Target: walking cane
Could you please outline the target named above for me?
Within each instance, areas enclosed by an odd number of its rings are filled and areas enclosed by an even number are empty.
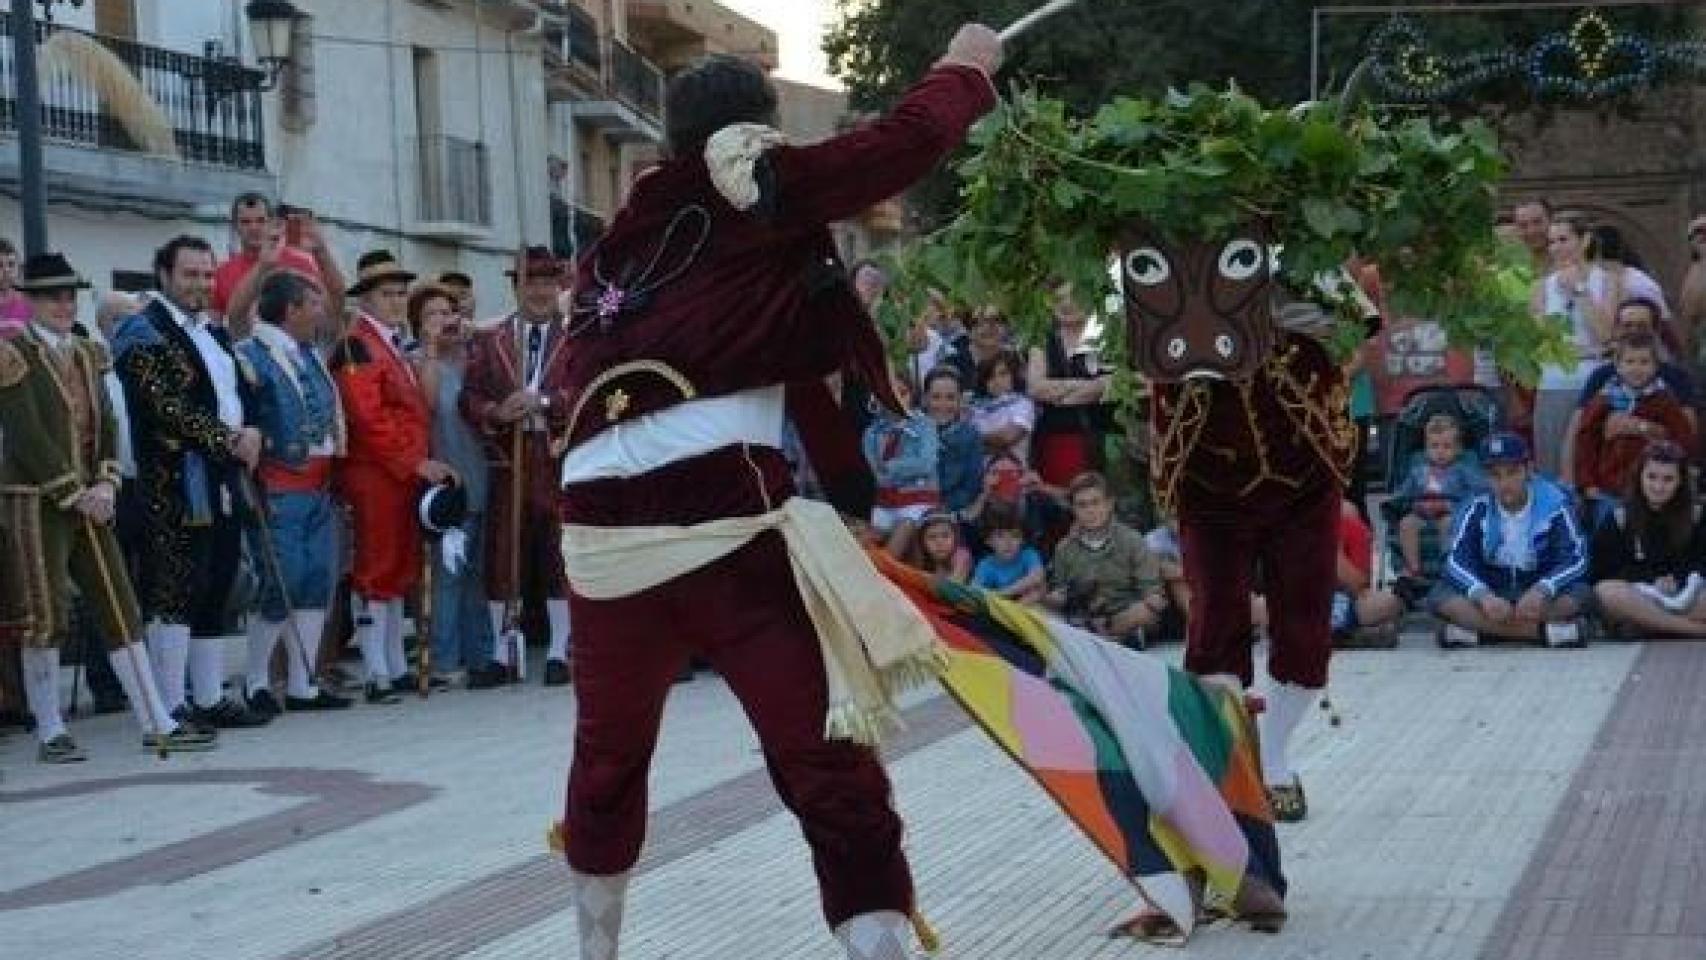
[[[521,607],[521,559],[523,475],[524,464],[525,418],[516,422],[513,433],[511,456],[511,536],[509,562],[510,592],[505,613],[505,640],[511,652],[510,670],[512,683],[517,683],[526,677],[523,662],[524,646],[520,623]]]
[[[146,725],[154,734],[158,759],[165,761],[169,754],[166,741],[167,731],[159,729],[156,721],[158,705],[152,701],[153,685],[144,681],[143,669],[147,669],[140,661],[136,652],[137,644],[127,638],[124,646],[133,671],[145,697],[150,698],[143,710],[148,717]],[[109,608],[122,629],[124,624],[121,606],[102,547],[102,543],[91,520],[84,516],[83,525],[95,562],[96,567]],[[85,656],[87,656],[87,633],[85,632]]]
[[[418,648],[417,677],[417,691],[420,699],[429,698],[432,666],[433,604],[433,582],[435,561],[433,545],[429,544],[424,565],[416,633]],[[443,550],[442,538],[437,548]]]
[[[294,606],[290,598],[270,528],[270,506],[255,486],[252,476],[246,472],[240,472],[244,495],[255,511],[261,544],[262,560],[267,572],[277,585],[285,614],[285,627],[296,640],[296,655],[310,682],[314,683],[316,679],[308,657],[305,638],[301,636],[295,617]],[[320,641],[316,638],[317,648]]]

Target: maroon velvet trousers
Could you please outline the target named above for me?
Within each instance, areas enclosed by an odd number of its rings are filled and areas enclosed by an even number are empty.
[[[1233,674],[1247,687],[1253,684],[1251,597],[1259,562],[1269,619],[1270,652],[1268,670],[1273,679],[1311,689],[1325,688],[1331,647],[1330,620],[1338,551],[1338,525],[1342,494],[1335,482],[1315,482],[1297,490],[1269,480],[1247,497],[1212,506],[1183,503],[1178,515],[1183,571],[1191,591],[1185,668],[1196,675]]]
[[[825,915],[831,927],[859,914],[882,910],[912,911],[911,875],[902,848],[902,823],[890,804],[890,782],[872,749],[822,738],[828,696],[818,639],[798,595],[782,537],[772,531],[719,561],[635,596],[597,602],[570,593],[576,643],[577,729],[567,797],[567,858],[573,869],[598,876],[630,870],[639,855],[646,827],[648,773],[667,693],[690,654],[709,661],[739,699],[760,740],[772,782],[786,807],[799,819],[813,855]],[[569,523],[605,526],[696,523],[716,517],[757,514],[792,493],[786,464],[775,450],[735,447],[664,467],[636,479],[576,484],[567,490],[565,510]]]

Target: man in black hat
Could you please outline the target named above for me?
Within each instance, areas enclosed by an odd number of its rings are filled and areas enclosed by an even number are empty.
[[[494,633],[499,637],[495,660],[521,674],[520,644],[503,638],[517,636],[515,621],[524,589],[523,576],[538,575],[544,585],[550,632],[544,683],[556,687],[569,683],[570,616],[556,495],[562,457],[552,450],[551,437],[566,424],[571,400],[561,377],[569,339],[557,304],[564,277],[564,267],[546,247],[530,246],[521,251],[509,274],[515,286],[518,308],[500,323],[475,335],[459,405],[466,420],[482,434],[491,471],[485,563]]]
[[[175,722],[156,687],[142,639],[142,618],[112,524],[119,481],[115,418],[101,379],[112,365],[105,347],[73,332],[78,291],[89,286],[60,254],[30,257],[18,286],[30,300],[33,316],[22,335],[0,343],[0,426],[6,439],[5,456],[0,458],[0,487],[7,490],[1,518],[18,553],[10,558],[9,588],[19,590],[29,614],[22,650],[26,697],[37,722],[40,760],[49,763],[75,762],[86,758],[63,725],[59,700],[59,653],[69,628],[69,591],[73,583],[93,612],[108,646],[108,658],[151,747],[166,750],[207,749],[212,738]]]
[[[225,678],[222,641],[227,625],[227,607],[241,554],[244,499],[241,471],[255,469],[262,450],[261,433],[245,425],[243,389],[227,331],[206,316],[214,271],[212,249],[204,240],[186,235],[171,240],[156,252],[154,263],[158,289],[142,312],[126,319],[114,333],[113,351],[131,422],[139,499],[144,506],[139,582],[159,688],[170,709],[185,706],[184,675],[188,664],[193,692],[193,722],[204,727],[250,727],[267,722],[221,691]]]
[[[429,457],[431,410],[407,354],[406,315],[409,285],[415,278],[388,250],[365,253],[358,262],[358,277],[348,294],[358,299],[358,313],[347,335],[334,352],[331,364],[344,409],[349,441],[337,488],[353,512],[354,560],[351,576],[358,640],[366,672],[365,699],[370,703],[399,703],[395,688],[412,684],[402,638],[403,599],[419,580],[423,566],[421,534],[415,514],[422,485],[439,483],[456,476],[450,467]]]

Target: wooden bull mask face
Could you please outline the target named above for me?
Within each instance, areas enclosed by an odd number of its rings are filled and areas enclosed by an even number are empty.
[[[1265,231],[1252,223],[1217,241],[1194,240],[1174,245],[1143,229],[1135,230],[1119,253],[1133,366],[1146,377],[1157,382],[1178,382],[1201,377],[1239,381],[1249,380],[1269,354],[1274,334],[1270,294],[1274,266],[1271,246]]]

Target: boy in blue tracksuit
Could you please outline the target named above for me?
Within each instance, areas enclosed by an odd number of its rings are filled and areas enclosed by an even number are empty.
[[[1516,434],[1500,433],[1488,438],[1482,460],[1488,475],[1490,490],[1470,500],[1457,520],[1441,580],[1430,599],[1431,610],[1444,621],[1440,641],[1442,646],[1472,646],[1482,634],[1516,639],[1541,640],[1553,647],[1581,646],[1576,619],[1584,612],[1591,593],[1585,578],[1588,568],[1586,545],[1567,493],[1554,483],[1531,473],[1527,444]]]

